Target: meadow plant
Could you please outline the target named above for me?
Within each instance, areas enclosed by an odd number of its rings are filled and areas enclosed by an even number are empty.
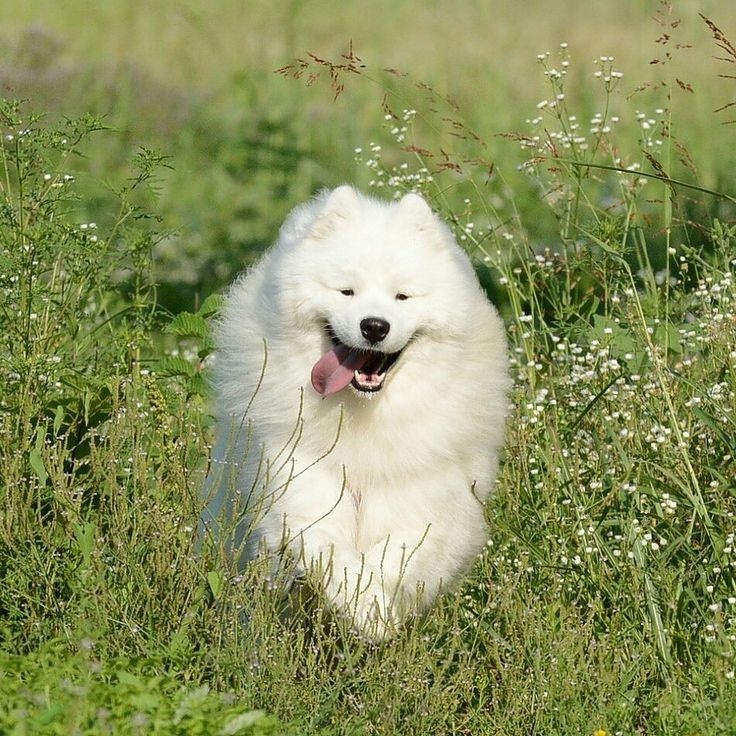
[[[559,222],[559,243],[553,247],[531,244],[522,233],[504,232],[505,248],[470,238],[500,278],[511,306],[518,387],[506,481],[493,523],[514,533],[514,558],[524,560],[528,575],[585,611],[597,611],[593,619],[601,636],[611,636],[611,620],[626,620],[632,631],[630,657],[647,645],[657,654],[662,674],[708,644],[727,678],[733,678],[736,635],[736,563],[732,551],[736,520],[733,429],[734,249],[734,228],[717,221],[694,230],[683,218],[681,195],[665,167],[675,148],[686,165],[685,147],[674,139],[670,107],[657,108],[652,117],[636,109],[628,121],[639,129],[637,150],[628,155],[616,132],[627,112],[615,95],[622,81],[611,57],[597,58],[593,75],[602,83],[603,103],[586,128],[566,105],[565,81],[571,62],[568,45],[562,43],[555,64],[548,53],[538,56],[552,93],[538,104],[539,115],[528,122],[534,132],[518,137],[522,148],[534,156],[520,165],[535,181]],[[671,106],[673,90],[664,83],[660,92]],[[677,90],[689,94],[686,84],[677,79]],[[466,236],[477,231],[464,225]],[[731,201],[730,195],[710,194]]]
[[[0,103],[0,375],[0,619],[0,731],[11,733],[141,733],[150,727],[161,733],[275,733],[275,720],[207,687],[187,687],[173,664],[190,650],[189,632],[205,602],[205,583],[193,563],[194,529],[201,479],[196,470],[204,453],[202,414],[194,409],[202,389],[201,360],[188,344],[195,338],[203,360],[209,345],[201,329],[213,301],[203,304],[199,314],[165,319],[158,313],[150,274],[152,250],[159,237],[156,219],[139,206],[140,192],[155,184],[160,155],[142,148],[134,157],[127,184],[113,193],[120,205],[105,227],[89,221],[76,193],[74,168],[93,135],[106,135],[103,124],[91,117],[54,125],[37,116],[24,116],[16,102]],[[151,634],[168,644],[148,648]]]
[[[694,89],[670,67],[687,46],[673,40],[679,25],[663,4],[659,12],[662,81],[625,95],[623,75],[609,55],[594,59],[590,75],[599,86],[600,110],[585,120],[567,105],[566,84],[574,60],[568,43],[537,57],[549,90],[522,133],[505,134],[527,155],[518,166],[530,178],[559,225],[556,243],[533,242],[519,212],[498,216],[508,191],[502,175],[487,161],[481,140],[464,126],[454,109],[444,117],[446,140],[460,139],[456,149],[428,150],[414,124],[417,104],[395,114],[384,99],[385,120],[394,148],[374,143],[355,150],[376,191],[396,197],[408,190],[423,191],[455,226],[457,237],[477,257],[479,273],[501,299],[509,324],[517,383],[507,456],[496,499],[488,508],[494,532],[477,579],[465,593],[464,620],[478,638],[488,626],[502,638],[512,635],[503,625],[504,590],[513,589],[586,622],[591,649],[613,646],[622,668],[631,674],[648,659],[645,669],[669,691],[677,681],[687,689],[703,665],[731,693],[736,670],[736,473],[734,469],[734,376],[736,228],[707,214],[733,215],[734,193],[711,191],[697,183],[697,169],[683,141],[675,136],[677,104],[686,104]],[[709,23],[718,44],[729,53],[727,38]]]
[[[38,117],[22,118],[17,104],[4,102],[0,111],[2,129],[0,202],[0,290],[0,455],[3,497],[0,527],[4,579],[1,607],[13,645],[24,649],[39,637],[66,635],[86,626],[96,630],[107,626],[93,614],[96,586],[107,585],[120,569],[117,546],[138,533],[127,522],[137,504],[159,504],[170,482],[157,473],[175,472],[180,480],[194,462],[181,438],[186,434],[170,412],[175,399],[152,373],[151,337],[157,322],[150,272],[151,250],[157,239],[155,220],[133,203],[133,192],[150,184],[160,157],[143,149],[136,155],[128,185],[118,191],[119,211],[105,231],[92,222],[78,220],[85,210],[75,197],[74,161],[92,134],[101,134],[103,126],[92,117],[48,126]],[[171,491],[181,509],[181,487]],[[142,492],[157,486],[156,501]],[[182,516],[172,507],[172,524]]]

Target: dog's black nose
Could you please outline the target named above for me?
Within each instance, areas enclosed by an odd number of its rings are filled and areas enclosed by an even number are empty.
[[[368,317],[361,320],[360,325],[361,331],[366,340],[372,344],[380,342],[386,337],[390,329],[390,323],[383,319],[376,317]]]

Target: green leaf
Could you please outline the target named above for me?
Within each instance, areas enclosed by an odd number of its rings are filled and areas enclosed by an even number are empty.
[[[222,589],[223,580],[223,576],[219,573],[214,571],[207,572],[207,581],[211,591],[214,598],[217,599]]]
[[[179,376],[193,377],[195,373],[195,368],[191,363],[181,356],[168,356],[159,361],[157,369],[157,373],[162,376],[168,377]]]
[[[138,690],[142,690],[146,687],[144,681],[137,675],[125,670],[119,670],[117,673],[117,678],[120,684]]]
[[[191,377],[189,384],[189,390],[190,394],[195,394],[201,396],[207,396],[209,388],[208,383],[204,376],[201,373],[197,373]]]
[[[618,323],[611,319],[600,315],[593,315],[594,326],[590,331],[590,337],[597,340],[602,345],[610,348],[612,356],[620,360],[625,358],[626,354],[632,354],[636,352],[636,344],[631,334]]]
[[[32,470],[44,486],[46,484],[48,477],[40,450],[35,448],[30,451],[29,460]]]
[[[208,296],[203,302],[196,314],[206,318],[218,313],[221,309],[224,302],[224,297],[220,294],[215,293]]]
[[[725,432],[720,423],[712,416],[703,410],[697,407],[692,407],[691,411],[702,423],[711,429],[719,438],[722,443],[732,452],[736,451],[736,441],[730,433]]]
[[[92,553],[94,546],[94,539],[96,531],[96,524],[89,522],[82,524],[75,524],[73,528],[75,537],[84,561],[84,565],[88,566],[90,562]]]
[[[153,692],[138,692],[130,697],[130,703],[136,708],[145,712],[154,712],[161,704],[162,699],[160,694]]]
[[[53,429],[54,436],[57,436],[63,422],[65,415],[65,411],[63,405],[57,405],[54,418]]]
[[[651,325],[654,329],[654,334],[653,339],[659,344],[666,346],[667,350],[678,355],[682,353],[682,346],[680,341],[679,330],[675,325],[668,321],[668,322],[655,325]]]
[[[206,321],[203,316],[186,312],[182,312],[175,317],[165,328],[165,332],[176,335],[179,337],[194,337],[204,339],[209,333],[209,328]]]

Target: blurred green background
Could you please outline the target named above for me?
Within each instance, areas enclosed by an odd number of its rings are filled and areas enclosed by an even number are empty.
[[[675,90],[680,80],[694,89],[671,100],[676,135],[697,165],[682,176],[707,187],[729,192],[736,158],[733,128],[724,127],[729,115],[713,111],[736,97],[736,82],[718,76],[733,71],[714,58],[719,52],[699,12],[713,19],[727,34],[736,35],[733,0],[679,0],[670,16],[667,4],[637,0],[609,2],[485,0],[375,0],[371,3],[338,1],[194,0],[114,0],[0,1],[0,86],[4,97],[27,99],[29,108],[53,116],[101,115],[119,134],[101,134],[80,163],[85,216],[103,223],[110,216],[108,192],[99,181],[123,182],[138,146],[156,148],[167,156],[170,168],[161,171],[155,208],[165,232],[156,257],[161,303],[173,312],[193,306],[228,281],[272,241],[285,212],[321,187],[348,181],[366,186],[372,174],[353,152],[373,141],[386,143],[384,157],[388,167],[407,155],[391,142],[381,106],[384,95],[395,110],[413,106],[435,122],[417,127],[412,142],[429,149],[452,151],[463,145],[441,121],[445,113],[414,81],[424,82],[457,104],[456,116],[486,142],[482,154],[493,163],[534,242],[554,237],[533,184],[516,170],[527,156],[507,133],[524,132],[548,90],[536,56],[567,42],[572,61],[566,87],[569,107],[590,118],[603,103],[592,60],[610,54],[622,74],[622,116],[666,104],[656,97],[663,79]],[[347,75],[345,92],[335,100],[325,75],[312,86],[274,71],[307,54],[338,61],[350,45],[367,66],[362,75]],[[662,45],[662,34],[677,34],[677,44]],[[674,56],[669,64],[651,64],[667,51]],[[383,71],[389,67],[409,74],[404,78]],[[456,187],[459,207],[463,188]]]

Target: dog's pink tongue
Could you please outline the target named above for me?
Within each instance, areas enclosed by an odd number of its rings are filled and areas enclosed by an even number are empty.
[[[365,363],[368,357],[365,353],[355,351],[340,343],[334,347],[327,353],[313,366],[311,373],[311,382],[316,391],[324,397],[341,390],[350,383],[356,370],[360,369]]]

